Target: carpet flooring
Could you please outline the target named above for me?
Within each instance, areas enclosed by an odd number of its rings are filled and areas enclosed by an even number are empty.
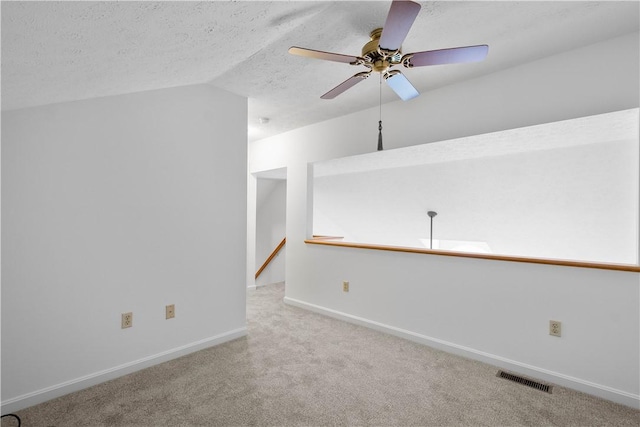
[[[557,386],[550,394],[496,377],[497,368],[453,355],[395,337],[283,304],[284,284],[274,284],[248,292],[248,336],[137,372],[18,412],[26,426],[401,426],[640,426],[640,411]],[[15,425],[3,420],[3,426]]]

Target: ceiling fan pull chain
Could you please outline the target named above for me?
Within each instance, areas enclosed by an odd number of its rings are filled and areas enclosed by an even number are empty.
[[[378,137],[378,145],[377,149],[378,151],[382,151],[383,150],[382,137],[382,128],[381,111],[382,99],[381,101],[382,83],[382,74],[380,74],[380,86],[379,91],[380,95],[379,108],[379,124],[378,128],[379,132]]]

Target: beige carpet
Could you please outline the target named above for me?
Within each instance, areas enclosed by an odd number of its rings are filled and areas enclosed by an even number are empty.
[[[267,286],[248,293],[248,336],[216,347],[198,352],[19,412],[25,426],[242,426],[521,426],[555,425],[560,426],[640,426],[640,411],[559,387],[549,394],[496,377],[497,368],[455,356],[391,336],[284,305],[284,284]]]

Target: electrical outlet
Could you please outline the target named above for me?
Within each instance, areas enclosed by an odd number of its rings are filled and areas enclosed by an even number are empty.
[[[343,292],[349,292],[349,281],[343,281]]]
[[[123,329],[132,327],[133,313],[131,312],[127,312],[129,313],[122,313],[121,318],[121,328]]]
[[[560,321],[550,320],[549,323],[549,333],[550,335],[560,337],[561,335],[561,323]]]
[[[175,308],[174,304],[172,304],[166,306],[166,319],[171,319],[175,317]]]

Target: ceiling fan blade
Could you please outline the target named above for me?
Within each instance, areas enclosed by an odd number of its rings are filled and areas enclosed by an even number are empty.
[[[358,83],[369,77],[371,71],[367,71],[365,72],[361,72],[356,74],[321,96],[321,99],[332,99],[344,92]]]
[[[414,2],[401,0],[394,0],[392,3],[384,25],[379,44],[380,50],[391,51],[395,51],[399,50],[421,8],[420,4]]]
[[[418,96],[419,92],[415,88],[402,73],[398,70],[394,70],[389,72],[384,75],[385,80],[387,83],[402,100],[406,101],[414,98]]]
[[[445,64],[477,62],[484,60],[488,52],[488,45],[479,45],[475,46],[471,46],[436,50],[420,52],[405,55],[402,60],[404,65],[409,68],[414,67]]]
[[[289,53],[295,55],[318,59],[352,64],[353,63],[357,63],[360,58],[353,56],[340,54],[321,51],[304,48],[296,47],[294,46],[289,49]]]

